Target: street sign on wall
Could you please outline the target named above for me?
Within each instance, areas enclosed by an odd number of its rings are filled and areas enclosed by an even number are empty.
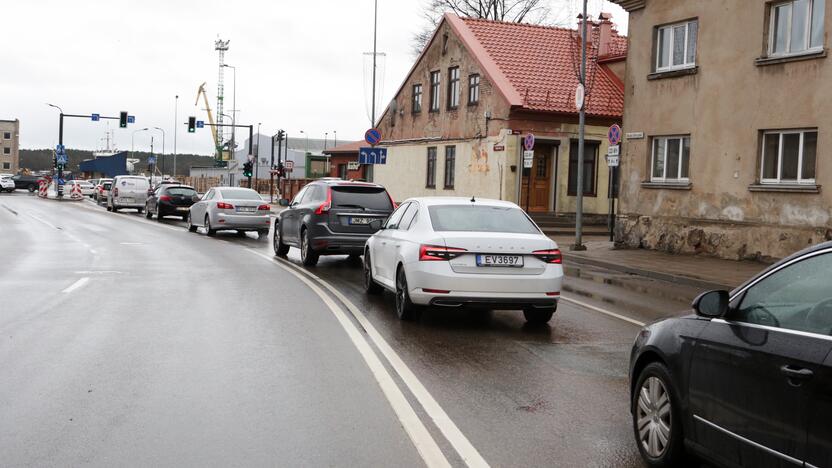
[[[357,161],[349,161],[348,164],[348,170],[359,170],[360,168],[360,163]]]
[[[386,164],[387,154],[387,148],[361,147],[359,153],[359,164]]]

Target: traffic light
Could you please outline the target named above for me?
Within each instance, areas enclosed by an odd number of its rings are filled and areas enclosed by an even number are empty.
[[[243,175],[246,177],[252,177],[252,163],[250,162],[245,162],[243,166]]]
[[[283,164],[282,162],[278,164],[278,177],[282,178],[285,177],[285,169]]]
[[[120,111],[119,123],[119,127],[122,128],[127,128],[128,122],[128,112],[124,111],[122,111],[121,113]]]
[[[196,118],[192,116],[188,118],[188,131],[189,133],[193,133],[195,132],[196,122]]]
[[[285,131],[283,130],[278,130],[277,136],[277,140],[278,142],[282,142],[284,139],[285,135]]]

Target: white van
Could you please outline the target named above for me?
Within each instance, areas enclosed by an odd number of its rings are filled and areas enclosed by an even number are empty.
[[[141,214],[144,209],[150,186],[147,178],[143,176],[120,175],[114,178],[107,199],[107,211],[117,211],[122,208],[134,208]]]

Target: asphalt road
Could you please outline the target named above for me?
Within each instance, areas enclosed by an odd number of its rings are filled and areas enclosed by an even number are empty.
[[[597,269],[570,266],[563,300],[554,319],[545,327],[528,327],[517,312],[430,311],[417,323],[399,321],[394,315],[392,294],[369,298],[361,292],[361,264],[342,257],[324,257],[317,268],[303,269],[293,248],[288,261],[272,258],[271,244],[256,237],[221,233],[215,238],[187,231],[179,220],[149,221],[131,211],[113,214],[89,202],[57,202],[17,193],[0,196],[0,399],[0,458],[4,465],[99,465],[465,466],[642,466],[633,438],[628,412],[627,359],[639,323],[678,313],[689,291]]]

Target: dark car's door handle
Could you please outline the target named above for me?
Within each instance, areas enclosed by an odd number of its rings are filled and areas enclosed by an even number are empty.
[[[791,379],[802,380],[807,380],[812,378],[814,374],[812,370],[805,368],[800,368],[789,365],[785,365],[781,367],[781,372]]]

